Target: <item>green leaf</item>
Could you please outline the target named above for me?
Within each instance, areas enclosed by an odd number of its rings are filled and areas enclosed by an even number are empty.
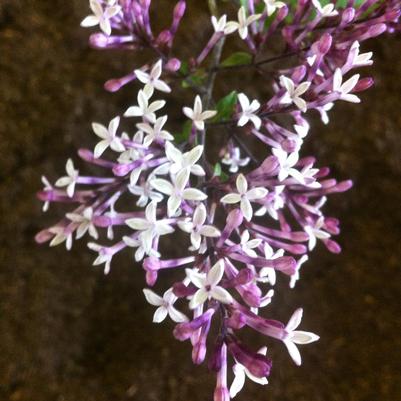
[[[250,64],[252,61],[252,55],[248,53],[244,52],[237,52],[232,54],[221,63],[221,66],[225,67]]]
[[[183,128],[181,132],[174,134],[175,141],[178,143],[182,143],[188,140],[190,136],[192,128],[192,121],[186,121],[183,126]]]
[[[222,169],[222,167],[220,163],[216,163],[214,167],[214,175],[215,177],[219,177],[221,182],[225,182],[228,181],[229,177],[229,175],[225,173]]]
[[[189,72],[189,63],[187,61],[183,61],[181,64],[180,70],[179,71],[182,75],[186,76]]]
[[[237,103],[237,98],[238,96],[236,91],[232,91],[231,93],[224,97],[219,100],[216,105],[217,115],[214,117],[212,121],[222,121],[229,120],[233,114],[234,112],[235,106]]]
[[[202,86],[205,82],[207,78],[207,75],[204,69],[199,69],[193,74],[183,80],[181,84],[184,89],[188,88],[192,86]]]
[[[222,173],[222,168],[220,163],[216,163],[214,167],[214,176],[218,176],[219,177]]]

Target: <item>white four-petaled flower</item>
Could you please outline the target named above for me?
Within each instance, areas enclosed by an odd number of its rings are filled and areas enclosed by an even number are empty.
[[[43,186],[44,184],[44,189],[42,189],[46,192],[49,192],[53,190],[53,187],[45,176],[42,176],[41,179]],[[44,212],[48,211],[50,203],[50,201],[46,200],[43,205],[42,210]]]
[[[314,225],[308,225],[304,226],[304,231],[309,235],[309,239],[308,246],[309,250],[313,250],[316,245],[317,241],[317,239],[326,239],[330,238],[330,234],[322,230],[322,228],[324,224],[324,217],[320,216]]]
[[[193,214],[192,221],[185,220],[183,221],[178,221],[178,227],[185,232],[189,233],[192,246],[190,249],[193,250],[198,250],[201,245],[202,237],[217,237],[220,235],[220,231],[215,227],[211,225],[204,225],[207,216],[205,207],[203,203],[200,203],[196,208]]]
[[[227,22],[227,16],[224,14],[218,19],[214,16],[211,17],[211,21],[215,32],[217,33],[224,32],[226,28]]]
[[[353,103],[359,103],[361,99],[355,95],[350,93],[354,88],[358,82],[360,75],[358,74],[353,75],[350,79],[343,83],[343,77],[341,69],[337,68],[335,71],[333,78],[333,91],[340,93],[340,99],[346,101]]]
[[[167,93],[171,92],[171,88],[162,80],[160,78],[162,74],[162,60],[160,59],[152,68],[150,72],[148,73],[144,71],[139,69],[135,70],[135,74],[138,80],[144,84],[145,84],[145,89],[144,87],[145,92],[149,95],[149,98],[153,93],[154,89]]]
[[[248,230],[244,230],[242,233],[240,239],[241,237],[240,244],[242,249],[248,256],[253,257],[257,257],[257,254],[254,249],[259,247],[259,246],[262,242],[262,240],[256,238],[250,239],[250,235]]]
[[[119,126],[120,120],[118,116],[111,120],[107,128],[101,124],[97,123],[92,123],[92,128],[95,134],[102,139],[95,147],[94,152],[94,157],[99,158],[108,147],[117,152],[121,152],[125,151],[125,147],[122,142],[120,138],[116,136],[117,130]]]
[[[256,99],[250,102],[248,98],[244,93],[238,94],[238,99],[240,103],[242,110],[239,115],[238,126],[242,127],[243,126],[248,123],[249,119],[253,123],[256,129],[259,129],[261,126],[261,118],[254,113],[260,108],[260,104]]]
[[[318,12],[322,17],[330,17],[337,16],[339,11],[335,10],[335,4],[329,3],[322,7],[320,1],[318,0],[312,0],[312,2],[314,6]]]
[[[266,377],[260,378],[255,376],[244,366],[238,362],[233,366],[233,372],[235,376],[234,380],[230,388],[230,397],[233,398],[241,391],[245,384],[246,377],[252,381],[259,384],[263,385],[267,385],[268,381]],[[262,347],[257,354],[266,355],[267,351],[267,347]]]
[[[74,168],[73,160],[69,159],[68,159],[66,164],[66,168],[67,176],[64,176],[58,179],[55,184],[58,187],[67,187],[66,191],[68,196],[71,198],[73,197],[75,189],[75,186],[79,176],[79,171]]]
[[[133,194],[139,197],[136,203],[136,205],[140,207],[144,207],[148,204],[149,200],[159,202],[163,201],[163,196],[159,192],[153,191],[149,181],[148,180],[139,185],[129,185],[128,190]]]
[[[264,2],[266,6],[266,11],[268,16],[270,16],[277,10],[275,9],[281,8],[285,6],[285,3],[280,1],[272,0],[264,0]]]
[[[144,257],[146,253],[145,249],[142,242],[139,238],[137,239],[133,238],[130,236],[124,236],[123,239],[124,242],[127,246],[132,248],[136,248],[136,250],[134,254],[134,258],[136,262],[137,262],[141,261]],[[160,253],[155,250],[151,248],[148,253],[149,256],[158,257],[160,257]]]
[[[192,120],[195,127],[200,131],[204,130],[204,125],[205,127],[204,121],[213,117],[218,113],[213,110],[207,110],[203,111],[202,101],[199,95],[197,95],[194,102],[194,108],[192,109],[188,107],[184,107],[183,112],[188,118]]]
[[[267,211],[273,219],[278,220],[278,211],[284,207],[284,200],[282,194],[285,188],[285,185],[279,185],[275,186],[273,191],[270,191],[269,196],[270,199],[266,202],[265,202],[263,206],[255,212],[255,216],[264,216]]]
[[[249,221],[252,219],[253,213],[251,202],[257,200],[264,198],[268,194],[268,190],[262,187],[258,187],[252,188],[248,191],[248,182],[243,174],[238,174],[236,181],[236,188],[239,193],[230,193],[221,198],[221,202],[224,203],[231,204],[240,203],[240,208],[246,220]]]
[[[259,276],[261,281],[266,282],[267,282],[273,286],[275,285],[276,281],[276,270],[271,266],[268,265],[263,267],[259,270]],[[275,253],[272,247],[266,242],[264,244],[264,253],[265,259],[269,260],[273,260],[283,256],[284,254],[284,250],[282,249],[278,249]]]
[[[76,233],[76,239],[79,239],[83,237],[88,230],[90,236],[96,239],[98,238],[98,233],[96,228],[93,222],[94,213],[92,207],[87,207],[81,214],[77,213],[66,213],[66,217],[73,222],[79,224]]]
[[[159,100],[149,103],[150,96],[146,91],[141,89],[138,92],[137,98],[138,106],[132,106],[128,108],[124,114],[125,117],[142,117],[146,120],[151,123],[156,123],[156,116],[155,112],[163,108],[166,103],[166,100]]]
[[[188,320],[187,316],[175,308],[174,304],[177,299],[173,292],[172,287],[164,293],[163,297],[161,297],[151,290],[147,289],[143,289],[143,292],[148,303],[154,306],[158,307],[155,312],[153,318],[153,323],[160,323],[169,315],[174,322],[179,323],[187,322]]]
[[[169,170],[173,175],[177,174],[181,171],[184,170],[188,172],[197,176],[204,176],[205,172],[201,165],[196,164],[199,160],[204,150],[204,146],[199,145],[184,154],[171,143],[167,141],[165,148],[166,155],[170,163]]]
[[[153,126],[148,123],[138,123],[137,128],[144,132],[146,135],[143,141],[144,146],[148,147],[155,141],[170,141],[175,138],[167,131],[163,129],[168,117],[166,116],[162,116],[157,119]]]
[[[150,183],[155,189],[164,194],[169,196],[167,203],[168,216],[174,216],[180,207],[183,200],[194,201],[204,201],[208,196],[198,189],[194,188],[185,188],[189,178],[189,172],[185,170],[181,170],[173,179],[173,183],[167,180],[157,178],[150,181]]]
[[[227,290],[218,285],[220,282],[224,274],[224,262],[221,258],[209,271],[208,274],[189,269],[186,269],[187,276],[198,289],[196,293],[192,297],[189,306],[192,310],[201,305],[208,299],[214,299],[222,303],[230,304],[233,300],[233,298]]]
[[[68,231],[65,227],[58,226],[57,226],[49,228],[49,232],[55,235],[48,246],[52,246],[50,247],[56,246],[60,244],[65,241],[65,245],[67,250],[71,250],[73,241],[72,232]]]
[[[121,10],[121,6],[117,5],[113,5],[109,7],[107,7],[103,10],[101,3],[97,0],[90,0],[89,4],[92,11],[94,15],[87,16],[81,23],[81,27],[90,27],[94,26],[99,25],[102,30],[106,35],[110,35],[112,30],[111,28],[110,19],[118,14]]]
[[[297,366],[301,365],[301,356],[296,344],[308,344],[319,340],[319,336],[313,333],[304,331],[295,331],[301,322],[303,311],[301,307],[294,312],[289,321],[285,329],[288,335],[282,340],[286,346],[291,357]]]
[[[238,12],[238,21],[233,21],[227,22],[226,27],[224,33],[226,34],[230,34],[238,30],[239,35],[243,40],[247,38],[249,32],[248,27],[249,25],[258,20],[261,16],[261,14],[250,15],[248,18],[246,15],[246,11],[243,5]]]
[[[112,259],[114,254],[111,250],[111,248],[106,247],[99,244],[91,242],[87,244],[88,248],[96,252],[98,252],[98,256],[97,257],[93,263],[94,267],[100,265],[104,263],[105,264],[104,269],[104,274],[107,274],[106,275],[110,272],[111,264]]]
[[[354,41],[352,45],[349,53],[349,57],[352,56],[352,59],[347,60],[347,64],[349,63],[354,67],[368,66],[373,64],[373,60],[371,59],[373,55],[373,52],[361,53],[359,53],[359,51],[360,45],[358,41]]]
[[[229,166],[229,172],[233,173],[237,173],[239,169],[239,167],[247,166],[250,160],[250,158],[249,157],[241,158],[240,150],[239,147],[234,147],[231,151],[226,153],[221,161],[224,164]]]
[[[174,228],[167,223],[162,220],[158,221],[156,216],[157,212],[157,203],[153,201],[149,203],[145,210],[145,218],[133,218],[126,220],[126,224],[131,228],[135,230],[141,231],[139,238],[147,255],[150,253],[152,247],[153,239],[163,235],[169,234],[173,232]]]
[[[282,75],[280,78],[280,83],[282,87],[286,89],[286,93],[284,95],[279,101],[284,104],[289,104],[294,103],[301,111],[306,112],[307,108],[306,101],[299,96],[303,95],[309,88],[312,83],[307,81],[301,83],[297,85],[289,78]]]
[[[280,182],[287,178],[289,176],[293,177],[297,181],[302,184],[305,184],[304,175],[293,167],[298,163],[299,156],[298,152],[295,152],[288,154],[284,150],[276,148],[272,148],[272,152],[277,159],[280,165],[280,170],[278,176]]]

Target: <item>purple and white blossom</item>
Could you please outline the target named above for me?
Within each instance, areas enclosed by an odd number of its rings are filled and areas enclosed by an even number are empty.
[[[124,114],[125,117],[141,117],[149,122],[154,124],[156,121],[156,116],[155,112],[159,110],[165,106],[166,102],[165,100],[159,100],[149,103],[150,98],[150,94],[145,91],[147,90],[139,90],[138,92],[137,99],[138,105],[129,107]]]
[[[250,161],[250,158],[248,157],[241,158],[240,148],[238,147],[232,147],[226,154],[225,152],[224,158],[220,161],[224,164],[229,166],[229,172],[232,173],[237,173],[239,169],[239,167],[243,167],[248,165]]]
[[[241,93],[237,96],[242,110],[239,116],[238,126],[242,127],[250,121],[253,123],[256,129],[259,129],[262,123],[260,118],[255,113],[260,107],[260,103],[256,100],[254,100],[251,103],[248,98],[245,94]]]
[[[219,200],[226,204],[233,204],[240,203],[240,208],[246,220],[250,221],[252,219],[253,211],[251,201],[259,200],[263,198],[268,194],[268,190],[262,187],[258,187],[252,188],[248,190],[248,182],[243,174],[238,174],[236,181],[236,193],[229,193]]]
[[[53,202],[64,203],[68,209],[61,220],[36,235],[37,243],[64,244],[69,251],[75,239],[85,238],[85,233],[97,241],[87,245],[96,255],[93,266],[104,265],[104,274],[109,273],[114,255],[125,252],[142,265],[148,286],[169,282],[162,297],[149,288],[143,289],[146,300],[156,308],[152,321],[160,323],[169,316],[175,324],[173,335],[180,341],[191,340],[193,363],[200,364],[208,358],[209,369],[217,374],[213,401],[229,401],[243,388],[246,378],[265,386],[273,364],[265,346],[258,351],[239,340],[241,329],[247,327],[270,339],[283,341],[296,365],[302,364],[298,346],[319,340],[315,333],[297,330],[302,318],[302,309],[298,307],[287,324],[273,319],[268,307],[279,287],[273,288],[284,274],[292,289],[300,277],[300,270],[319,240],[331,253],[342,251],[334,237],[340,233],[339,220],[326,214],[325,206],[332,194],[346,191],[353,185],[350,180],[337,181],[315,158],[304,154],[303,140],[310,135],[309,114],[316,111],[325,125],[329,123],[328,113],[339,100],[359,103],[358,93],[373,85],[372,77],[361,77],[357,69],[372,64],[372,52],[360,53],[361,42],[384,33],[399,31],[401,10],[398,0],[370,0],[359,5],[352,1],[344,8],[314,0],[288,3],[274,0],[241,2],[236,21],[226,21],[231,9],[220,1],[219,19],[213,12],[209,19],[211,35],[198,55],[195,50],[186,58],[177,47],[175,40],[186,11],[187,0],[179,0],[172,12],[172,24],[157,32],[151,11],[153,1],[89,0],[92,14],[82,21],[81,26],[99,26],[101,31],[90,35],[90,45],[98,49],[117,49],[132,53],[148,48],[149,59],[143,64],[133,66],[121,77],[108,80],[104,86],[110,93],[132,84],[133,103],[122,116],[113,118],[107,127],[95,122],[91,126],[100,140],[92,150],[80,149],[78,153],[83,162],[102,172],[98,175],[82,175],[83,167],[78,170],[70,158],[66,164],[66,175],[52,181],[42,177],[43,189],[38,194],[45,212]],[[251,100],[238,88],[231,88],[228,96],[219,98],[215,87],[222,81],[226,70],[255,71],[255,83],[271,89],[270,95],[257,94],[258,100]],[[220,59],[225,39],[237,31],[246,50],[229,55],[228,64]],[[175,256],[166,258],[166,235],[185,240]],[[180,92],[186,88],[195,92],[193,108],[185,105]],[[118,134],[121,118],[129,118],[133,128]],[[172,94],[163,99],[153,100],[154,91]],[[227,372],[229,366],[235,373],[229,390]],[[170,114],[174,105],[183,111],[184,117]],[[273,62],[272,69],[265,75],[264,65]],[[274,53],[271,58],[265,59],[265,49]],[[215,137],[220,148],[209,146]],[[271,46],[273,40],[282,46]]]
[[[155,63],[149,72],[145,72],[139,69],[135,70],[135,74],[137,78],[141,83],[145,84],[144,90],[150,97],[153,93],[154,89],[159,91],[168,93],[171,92],[171,87],[162,80],[160,78],[162,74],[162,60]]]
[[[109,147],[116,152],[122,152],[126,150],[120,138],[116,136],[117,131],[120,121],[120,117],[116,117],[109,122],[108,128],[98,123],[92,123],[92,128],[95,134],[102,139],[96,146],[94,150],[94,154],[95,158],[99,158],[103,154],[105,150]]]
[[[204,224],[206,220],[207,216],[206,208],[202,202],[196,208],[194,212],[192,220],[186,219],[183,221],[178,221],[178,227],[185,232],[190,233],[190,240],[192,245],[190,249],[191,250],[195,251],[200,249],[203,236],[211,238],[217,237],[221,234],[219,230],[215,227],[211,225]]]
[[[73,160],[69,159],[68,159],[66,164],[66,168],[67,176],[62,177],[57,180],[55,184],[58,187],[67,187],[66,191],[68,196],[68,197],[72,198],[74,194],[75,188],[76,183],[79,175],[79,171],[74,168]]]
[[[308,344],[319,340],[319,336],[313,333],[304,331],[295,330],[299,325],[301,323],[303,312],[301,307],[294,312],[285,328],[285,330],[287,333],[283,340],[284,343],[291,357],[297,366],[302,365],[301,356],[296,344]]]
[[[168,315],[174,322],[179,323],[187,322],[189,320],[186,315],[179,311],[174,307],[174,303],[178,298],[175,296],[172,288],[169,288],[164,294],[162,298],[150,289],[144,289],[143,292],[148,303],[154,306],[158,307],[155,312],[153,318],[153,323],[160,323],[165,320]]]
[[[193,123],[197,130],[204,130],[205,126],[204,121],[213,117],[218,113],[214,110],[203,110],[202,102],[200,97],[198,94],[195,99],[193,109],[186,107],[183,108],[183,112],[187,117],[193,121]]]
[[[230,34],[236,31],[238,31],[240,38],[244,40],[248,37],[249,27],[252,23],[258,20],[261,16],[261,14],[257,14],[246,16],[246,10],[243,5],[239,10],[237,16],[239,21],[229,21],[226,25],[225,34]]]
[[[224,261],[221,259],[212,267],[208,273],[205,273],[189,269],[186,270],[187,276],[198,289],[192,297],[189,306],[192,310],[202,305],[209,299],[216,300],[225,304],[233,303],[233,299],[229,292],[221,286],[219,284],[222,279],[224,272]]]
[[[99,25],[102,30],[106,35],[110,35],[112,30],[111,26],[110,19],[117,15],[121,10],[121,6],[119,5],[110,4],[110,6],[106,6],[103,10],[102,3],[98,0],[90,0],[89,3],[93,15],[87,16],[81,23],[81,27],[91,27]]]
[[[280,102],[284,104],[289,104],[294,103],[301,111],[305,112],[307,109],[307,104],[305,100],[301,97],[309,88],[312,82],[303,82],[297,86],[292,80],[292,79],[285,76],[280,76],[280,84],[286,91],[284,95],[281,99]]]
[[[266,11],[268,16],[269,16],[273,15],[276,10],[281,8],[285,6],[286,5],[284,2],[273,0],[263,0],[266,6]]]

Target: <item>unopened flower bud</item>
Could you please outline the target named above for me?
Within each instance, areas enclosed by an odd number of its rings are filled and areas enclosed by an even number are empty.
[[[341,20],[341,24],[346,25],[353,21],[355,16],[355,10],[353,7],[349,7],[343,11]]]
[[[367,77],[360,79],[353,89],[353,92],[361,92],[366,90],[370,88],[374,83],[374,79],[371,77]]]
[[[166,63],[165,68],[168,71],[175,72],[179,70],[181,66],[181,62],[179,59],[175,58],[172,58]]]
[[[326,33],[325,33],[319,41],[318,49],[320,53],[324,55],[325,54],[330,50],[332,43],[332,37],[330,34]]]

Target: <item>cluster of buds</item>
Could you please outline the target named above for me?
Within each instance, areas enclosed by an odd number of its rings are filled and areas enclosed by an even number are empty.
[[[73,207],[58,223],[38,233],[35,239],[40,243],[48,242],[53,246],[63,243],[70,249],[74,238],[91,237],[87,246],[98,254],[93,265],[104,265],[104,273],[109,273],[113,256],[127,248],[133,248],[135,261],[142,263],[148,287],[153,287],[159,279],[169,287],[162,296],[146,287],[143,292],[147,301],[156,308],[152,321],[159,324],[168,317],[176,324],[173,333],[179,341],[191,341],[193,362],[200,365],[208,357],[208,367],[218,375],[214,401],[228,401],[242,389],[246,377],[265,386],[272,366],[266,347],[256,350],[244,344],[237,335],[243,327],[249,327],[263,335],[283,342],[294,362],[300,366],[301,358],[297,345],[317,341],[318,335],[297,329],[302,319],[302,308],[297,309],[286,324],[268,317],[277,275],[287,276],[291,289],[300,277],[300,269],[319,240],[331,252],[340,253],[340,245],[332,238],[339,233],[339,220],[325,215],[322,209],[329,194],[347,191],[353,183],[330,178],[329,167],[316,167],[315,157],[300,157],[302,144],[310,129],[304,114],[315,109],[326,125],[329,121],[328,113],[337,101],[360,102],[357,94],[373,85],[372,78],[361,78],[355,69],[372,64],[372,53],[360,53],[360,43],[369,38],[399,29],[400,1],[350,0],[343,7],[335,8],[334,3],[323,5],[317,0],[292,2],[291,6],[276,0],[247,1],[234,13],[236,20],[230,20],[226,14],[211,17],[211,36],[199,54],[186,61],[172,55],[174,39],[186,7],[186,0],[180,0],[175,7],[171,26],[154,36],[149,14],[151,0],[89,0],[92,14],[82,21],[82,26],[100,26],[102,32],[91,35],[90,44],[97,48],[118,48],[130,51],[148,48],[154,51],[155,58],[122,78],[106,82],[107,90],[116,91],[130,82],[138,83],[137,102],[106,125],[92,123],[93,132],[100,140],[92,150],[79,149],[80,158],[105,172],[102,176],[83,176],[70,158],[66,164],[66,175],[51,183],[43,176],[44,190],[38,193],[46,211],[52,201],[65,203]],[[276,68],[270,75],[271,96],[267,99],[251,99],[241,91],[234,91],[218,101],[212,100],[214,76],[228,69],[258,68],[285,58],[290,66]],[[166,105],[163,94],[172,92],[177,83],[195,91],[193,105],[182,105],[183,133],[177,137],[169,126],[169,116],[162,111]],[[205,136],[212,137],[215,128],[227,131],[227,140],[219,151],[220,161],[213,163],[205,145]],[[237,33],[247,50],[220,62],[221,49],[226,38]],[[187,245],[174,257],[166,258],[165,247],[178,232],[187,237]],[[284,53],[265,59],[261,55],[272,39],[282,38]],[[264,153],[260,161],[249,149],[245,141],[253,138],[264,144]],[[121,116],[135,122],[133,133],[120,132]],[[168,272],[172,269],[182,271],[180,281],[172,281]],[[200,79],[199,70],[210,59],[205,80]],[[228,384],[228,365],[233,369],[233,382]],[[212,325],[216,326],[217,336],[209,335]]]

